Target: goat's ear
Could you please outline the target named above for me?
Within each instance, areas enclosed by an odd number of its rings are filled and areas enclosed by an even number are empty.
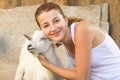
[[[55,45],[58,47],[62,45],[61,43],[56,43]]]
[[[63,44],[59,42],[50,41],[51,43],[52,44],[56,46],[57,47],[61,46]]]
[[[33,39],[29,36],[25,34],[24,35],[28,40],[32,40]]]

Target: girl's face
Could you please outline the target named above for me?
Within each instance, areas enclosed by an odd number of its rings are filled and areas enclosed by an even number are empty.
[[[40,13],[42,14],[38,15],[37,19],[39,23],[41,28],[44,33],[48,38],[49,39],[52,41],[61,42],[63,42],[66,37],[68,28],[68,21],[67,17],[63,17],[59,12],[58,10],[49,10],[51,11]]]

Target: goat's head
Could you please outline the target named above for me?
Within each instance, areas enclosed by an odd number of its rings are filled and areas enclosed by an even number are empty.
[[[36,30],[33,35],[34,36],[30,37],[27,35],[24,36],[31,42],[27,45],[27,47],[28,51],[34,55],[35,56],[37,56],[41,53],[45,53],[50,47],[52,43],[52,42],[47,39],[47,38],[41,30]]]

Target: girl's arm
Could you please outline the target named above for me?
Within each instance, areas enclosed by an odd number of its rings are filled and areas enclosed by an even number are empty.
[[[42,55],[41,54],[38,58],[43,66],[50,70],[56,74],[57,74],[62,77],[69,80],[78,80],[76,79],[75,78],[76,74],[75,70],[64,68],[57,66],[51,63]]]
[[[76,67],[77,75],[81,76],[80,77],[80,79],[78,80],[87,80],[89,74],[91,62],[91,57],[92,43],[94,35],[93,34],[93,28],[90,26],[94,26],[92,24],[84,21],[82,21],[76,25],[74,40],[75,38],[75,55]]]
[[[76,68],[74,70],[65,68],[59,67],[48,62],[45,58],[46,57],[40,56],[39,55],[39,59],[43,66],[44,66],[53,72],[66,79],[71,80],[87,80],[89,73],[91,61],[91,55],[92,41],[93,37],[91,33],[91,30],[89,28],[89,24],[83,21],[81,21],[79,25],[78,23],[76,26],[75,33],[75,54]]]

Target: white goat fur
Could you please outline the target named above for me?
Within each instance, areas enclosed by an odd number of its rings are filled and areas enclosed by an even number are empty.
[[[45,55],[50,62],[63,67],[69,68],[73,68],[73,67],[69,60],[66,56],[64,52],[64,48],[63,50],[61,46],[61,49],[56,47],[55,45],[51,45],[53,44],[47,39],[44,40],[43,36],[44,37],[45,37],[42,31],[38,30],[37,29],[34,33],[34,35],[32,37],[32,41],[27,40],[23,46],[22,50],[20,55],[19,64],[17,68],[15,76],[15,80],[62,80],[62,79],[55,75],[50,71],[44,67],[42,66],[37,57],[38,55],[42,53],[44,55]],[[31,54],[27,49],[27,48],[29,44],[33,45],[31,47],[32,50],[30,51],[34,53],[35,54]],[[35,49],[32,49],[33,48]]]

